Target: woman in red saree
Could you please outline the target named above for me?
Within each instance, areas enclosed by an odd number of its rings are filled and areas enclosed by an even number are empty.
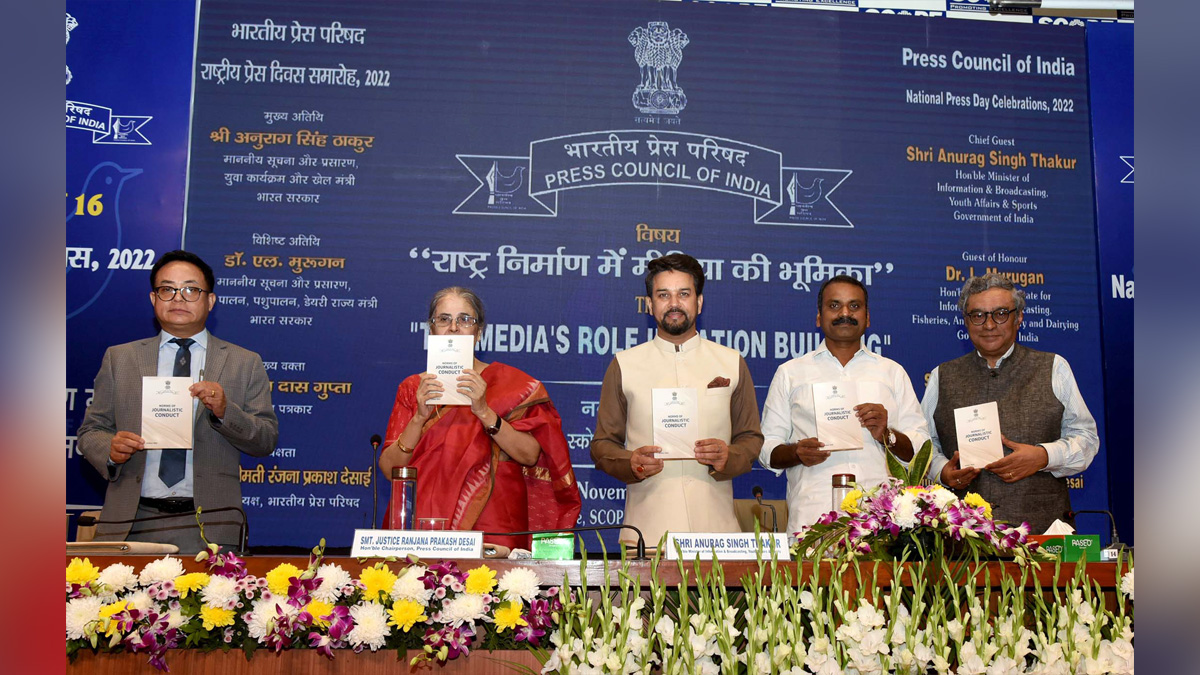
[[[498,362],[485,363],[476,358],[473,367],[459,376],[457,390],[471,400],[471,406],[437,406],[436,401],[443,389],[431,373],[414,374],[400,383],[386,433],[386,445],[378,463],[389,480],[393,466],[417,467],[416,518],[447,517],[450,529],[500,532],[574,527],[581,503],[560,418],[542,383],[516,368]],[[486,324],[481,300],[467,288],[451,287],[437,292],[430,304],[429,324],[432,335],[474,335],[477,342]],[[514,548],[531,548],[530,536],[485,536],[485,541]]]

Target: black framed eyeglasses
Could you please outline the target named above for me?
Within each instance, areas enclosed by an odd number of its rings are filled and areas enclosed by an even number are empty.
[[[188,286],[177,288],[163,285],[155,288],[154,291],[156,296],[160,301],[167,302],[173,301],[176,295],[181,295],[186,302],[194,302],[200,299],[204,293],[209,291],[198,287]]]
[[[1011,309],[1007,308],[1001,308],[990,312],[979,310],[975,310],[967,312],[966,316],[973,325],[983,325],[989,316],[998,325],[1004,324],[1008,321],[1010,316],[1016,312],[1015,308]]]
[[[462,314],[455,317],[448,314],[442,314],[436,316],[429,320],[430,324],[437,327],[444,328],[448,327],[453,323],[466,328],[473,327],[478,324],[478,318],[468,315]]]

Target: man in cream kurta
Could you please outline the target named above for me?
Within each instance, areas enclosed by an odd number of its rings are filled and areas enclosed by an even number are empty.
[[[659,326],[653,341],[619,353],[611,363],[604,378],[591,454],[597,467],[627,484],[624,523],[639,528],[650,546],[656,546],[665,532],[735,532],[740,530],[734,511],[731,478],[749,471],[763,444],[753,383],[745,361],[738,352],[699,337],[694,320],[702,309],[704,276],[698,261],[684,254],[674,254],[651,261],[647,266],[646,284],[651,310]],[[656,456],[661,449],[654,445],[652,393],[654,388],[694,387],[698,395],[699,440],[695,445],[696,460],[662,460]],[[637,537],[628,531],[621,533],[622,542],[632,543]]]

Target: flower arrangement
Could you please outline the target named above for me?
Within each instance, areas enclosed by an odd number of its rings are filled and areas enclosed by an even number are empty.
[[[337,563],[323,563],[324,540],[312,552],[306,569],[283,563],[259,578],[247,573],[244,561],[212,544],[196,558],[205,562],[206,572],[185,574],[180,559],[169,556],[146,564],[140,572],[120,562],[99,570],[87,559],[72,559],[66,569],[66,633],[68,658],[82,649],[146,653],[150,664],[160,671],[168,670],[166,659],[169,648],[192,647],[207,650],[240,648],[250,657],[260,646],[276,651],[309,647],[332,659],[336,649],[415,649],[421,652],[413,661],[445,662],[468,654],[472,648],[503,649],[539,647],[561,608],[556,587],[543,591],[535,570],[513,567],[497,579],[496,572],[483,564],[464,572],[452,561],[426,565],[415,559],[395,571],[385,561],[364,569],[356,579]]]
[[[761,675],[906,675],[955,672],[959,675],[1122,675],[1134,673],[1132,590],[1132,570],[1123,576],[1114,608],[1109,608],[1082,565],[1060,585],[1061,564],[1056,565],[1052,588],[1042,589],[1029,566],[1021,566],[1019,575],[988,579],[985,572],[968,576],[961,584],[931,584],[933,562],[856,564],[845,560],[830,564],[833,574],[794,578],[790,567],[760,561],[757,570],[746,575],[738,592],[727,589],[721,565],[704,574],[697,567],[695,589],[688,590],[689,568],[679,561],[680,585],[662,585],[654,563],[647,597],[622,568],[615,589],[607,583],[589,593],[587,586],[562,593],[562,620],[549,636],[553,649],[541,672],[588,675],[641,673],[686,674],[749,673]],[[948,564],[942,559],[939,571],[948,575]]]
[[[840,510],[827,512],[814,524],[795,533],[794,556],[819,560],[823,556],[884,560],[914,558],[942,559],[948,547],[978,560],[982,557],[1010,557],[1022,565],[1042,557],[1030,540],[1028,523],[1013,525],[992,520],[992,506],[976,493],[969,493],[962,499],[943,486],[923,484],[932,453],[932,444],[928,440],[907,467],[889,452],[887,456],[890,478],[883,483],[869,487],[855,486],[842,502]]]

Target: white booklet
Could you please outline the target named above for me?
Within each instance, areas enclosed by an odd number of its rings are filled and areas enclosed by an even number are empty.
[[[982,404],[954,409],[955,422],[959,453],[960,468],[975,467],[981,468],[1003,457],[1003,448],[999,423],[998,407],[995,401]]]
[[[188,388],[194,383],[190,377],[168,377],[144,376],[142,386],[142,414],[141,435],[146,449],[180,448],[189,449],[193,447],[193,400]]]
[[[857,450],[863,448],[862,427],[853,409],[859,404],[857,384],[849,381],[838,381],[823,383],[813,383],[812,388],[818,440],[825,444],[823,449],[830,451]]]
[[[698,408],[698,397],[696,388],[653,388],[652,393],[652,400],[654,427],[654,444],[663,449],[657,456],[661,459],[695,459],[695,444],[699,439]]]
[[[466,335],[457,336],[449,335],[429,335],[427,339],[427,366],[426,371],[435,375],[444,388],[440,398],[430,399],[429,403],[440,405],[470,405],[470,399],[456,390],[459,383],[457,379],[464,369],[472,367],[474,362],[474,336]]]

